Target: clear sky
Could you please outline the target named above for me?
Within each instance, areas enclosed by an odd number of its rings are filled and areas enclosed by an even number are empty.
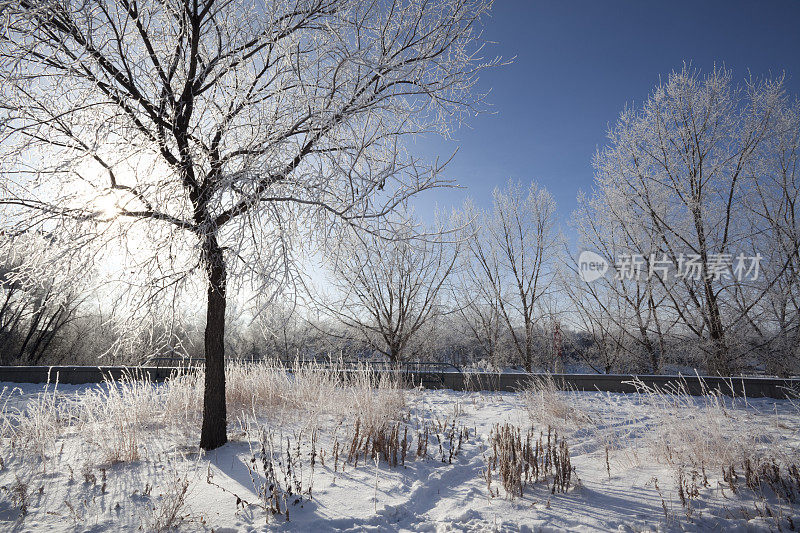
[[[483,73],[480,86],[491,91],[492,114],[479,116],[457,131],[454,143],[435,138],[418,139],[411,147],[419,154],[429,158],[451,154],[458,145],[460,149],[446,174],[468,188],[464,191],[443,190],[426,193],[415,202],[417,212],[426,220],[434,205],[447,208],[461,204],[468,195],[480,205],[489,207],[491,190],[511,177],[526,183],[533,179],[550,191],[558,203],[561,218],[564,222],[576,206],[576,192],[592,188],[591,158],[597,147],[604,145],[608,124],[613,123],[626,102],[637,104],[645,100],[661,77],[689,62],[703,72],[724,64],[739,80],[749,75],[786,74],[789,91],[800,96],[800,0],[735,1],[731,0],[701,1],[570,0],[556,1],[495,0],[492,17],[485,21],[484,38],[495,43],[488,47],[487,55],[516,56],[513,64]]]

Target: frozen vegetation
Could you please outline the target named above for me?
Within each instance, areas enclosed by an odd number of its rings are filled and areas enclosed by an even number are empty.
[[[545,380],[519,393],[462,392],[409,389],[389,379],[356,372],[345,382],[323,369],[296,368],[292,374],[267,366],[229,366],[227,398],[231,442],[211,452],[197,451],[202,401],[202,375],[185,375],[162,384],[133,380],[112,384],[85,386],[3,384],[0,429],[0,529],[64,531],[170,530],[207,531],[296,530],[523,531],[548,529],[637,531],[713,529],[738,530],[793,530],[800,526],[797,510],[800,493],[800,405],[790,400],[727,398],[710,392],[702,397],[641,387],[638,394],[561,392]]]

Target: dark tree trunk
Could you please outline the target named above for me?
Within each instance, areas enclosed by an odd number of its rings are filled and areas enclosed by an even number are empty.
[[[662,370],[663,359],[665,351],[663,335],[656,310],[656,305],[653,298],[652,292],[650,292],[648,299],[648,306],[655,325],[658,342],[658,346],[655,346],[652,342],[648,340],[650,343],[650,353],[652,370],[654,374],[660,374]],[[645,330],[644,335],[648,334]]]
[[[532,325],[529,320],[526,319],[526,328],[525,349],[524,370],[529,373],[532,372],[532,354],[533,350],[532,341]]]
[[[660,374],[660,364],[659,355],[656,351],[656,347],[651,340],[647,328],[640,324],[639,331],[642,338],[642,343],[649,358],[651,374]]]
[[[203,247],[204,261],[206,265],[209,284],[208,288],[207,319],[204,341],[205,347],[205,379],[203,417],[200,446],[203,450],[212,450],[227,443],[226,420],[226,402],[224,364],[224,342],[226,299],[226,271],[223,253],[217,242],[215,234],[207,237]]]
[[[704,287],[706,296],[707,306],[709,317],[709,333],[712,343],[712,352],[708,366],[709,373],[717,375],[729,376],[735,371],[726,342],[725,335],[718,303],[715,295],[711,286],[711,282],[707,280]]]
[[[388,355],[391,364],[396,364],[400,362],[400,350],[394,342],[389,344]]]
[[[709,329],[709,333],[712,344],[712,353],[707,364],[707,370],[710,374],[721,375],[731,375],[733,367],[728,348],[725,341],[725,334],[716,294],[714,291],[708,267],[709,263],[709,257],[706,241],[705,231],[701,209],[699,189],[695,196],[697,201],[696,205],[692,209],[698,240],[700,256],[702,263],[703,286],[707,318],[706,323]]]

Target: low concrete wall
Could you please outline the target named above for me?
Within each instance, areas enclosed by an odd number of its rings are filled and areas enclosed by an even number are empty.
[[[595,391],[626,393],[637,392],[637,380],[648,387],[655,387],[667,391],[681,389],[692,395],[699,395],[715,390],[729,396],[765,397],[778,398],[797,397],[800,393],[800,379],[789,379],[758,377],[736,377],[732,378],[712,377],[652,375],[561,374],[489,373],[471,373],[449,372],[434,373],[422,372],[409,372],[401,374],[411,385],[434,389],[505,391],[510,392],[523,390],[534,380],[551,376],[557,388],[564,390]]]
[[[699,395],[708,390],[718,390],[727,395],[780,398],[795,397],[800,391],[800,379],[790,379],[755,377],[736,377],[732,378],[684,376],[644,375],[553,374],[552,377],[558,388],[585,391],[602,391],[624,393],[636,392],[636,387],[633,381],[637,379],[649,387],[657,387],[664,390],[682,387],[690,394]],[[125,375],[136,377],[146,376],[153,381],[163,381],[173,374],[192,371],[186,368],[160,367],[122,367],[62,366],[42,367],[8,366],[0,368],[0,381],[22,383],[37,383],[56,382],[70,384],[101,383],[106,379],[118,379]],[[412,385],[435,389],[513,391],[524,389],[532,380],[542,378],[545,374],[503,373],[415,372],[403,372],[403,377]],[[342,370],[343,376],[354,371]]]
[[[147,376],[153,381],[163,381],[175,373],[187,371],[186,369],[174,368],[103,366],[1,366],[0,371],[0,381],[19,383],[39,383],[56,382],[64,384],[77,384],[100,383],[108,379],[117,380],[126,375],[137,377]]]
[[[800,379],[791,379],[752,377],[734,377],[730,378],[714,377],[647,375],[556,374],[552,374],[552,378],[558,388],[582,391],[598,391],[624,393],[637,392],[636,380],[649,387],[657,387],[663,390],[674,390],[680,387],[692,395],[701,395],[710,390],[718,390],[724,394],[735,396],[783,398],[794,397],[800,393]],[[458,390],[481,390],[514,391],[524,389],[533,380],[543,378],[543,374],[493,374],[485,373],[469,375],[455,373],[446,377],[444,386]]]

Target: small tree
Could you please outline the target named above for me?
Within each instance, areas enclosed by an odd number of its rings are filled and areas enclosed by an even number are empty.
[[[470,237],[467,241],[468,265],[463,269],[469,285],[482,288],[474,297],[458,304],[468,310],[472,304],[473,317],[479,320],[473,327],[479,343],[496,342],[497,337],[493,337],[493,313],[497,314],[505,332],[510,338],[514,350],[527,371],[531,371],[533,362],[535,327],[541,312],[538,307],[552,288],[554,277],[553,266],[556,254],[560,252],[555,228],[556,206],[550,194],[532,182],[526,192],[518,182],[510,181],[504,190],[496,189],[493,194],[494,205],[492,212],[481,212],[468,204],[464,216],[468,223]]]
[[[393,362],[398,362],[416,354],[415,345],[425,345],[416,341],[435,315],[442,312],[442,300],[445,284],[456,262],[459,245],[444,243],[444,234],[440,232],[423,237],[415,237],[415,231],[410,222],[404,222],[396,234],[403,239],[389,242],[377,236],[364,237],[350,233],[341,253],[337,247],[326,261],[333,265],[333,276],[330,282],[333,292],[324,310],[348,328],[359,333],[370,346]]]
[[[224,336],[229,281],[243,277],[257,281],[255,291],[274,291],[291,272],[287,266],[298,230],[312,228],[326,231],[338,225],[358,226],[360,221],[384,217],[412,195],[439,184],[438,167],[426,167],[402,150],[402,137],[423,131],[446,132],[451,118],[480,103],[472,91],[478,70],[488,65],[478,55],[476,23],[490,8],[489,0],[456,0],[377,2],[358,0],[97,0],[66,2],[56,0],[0,0],[0,118],[3,173],[0,191],[3,224],[18,230],[37,226],[96,238],[90,244],[136,248],[125,274],[157,292],[181,288],[197,273],[206,289],[205,386],[201,448],[211,449],[226,443]]]

